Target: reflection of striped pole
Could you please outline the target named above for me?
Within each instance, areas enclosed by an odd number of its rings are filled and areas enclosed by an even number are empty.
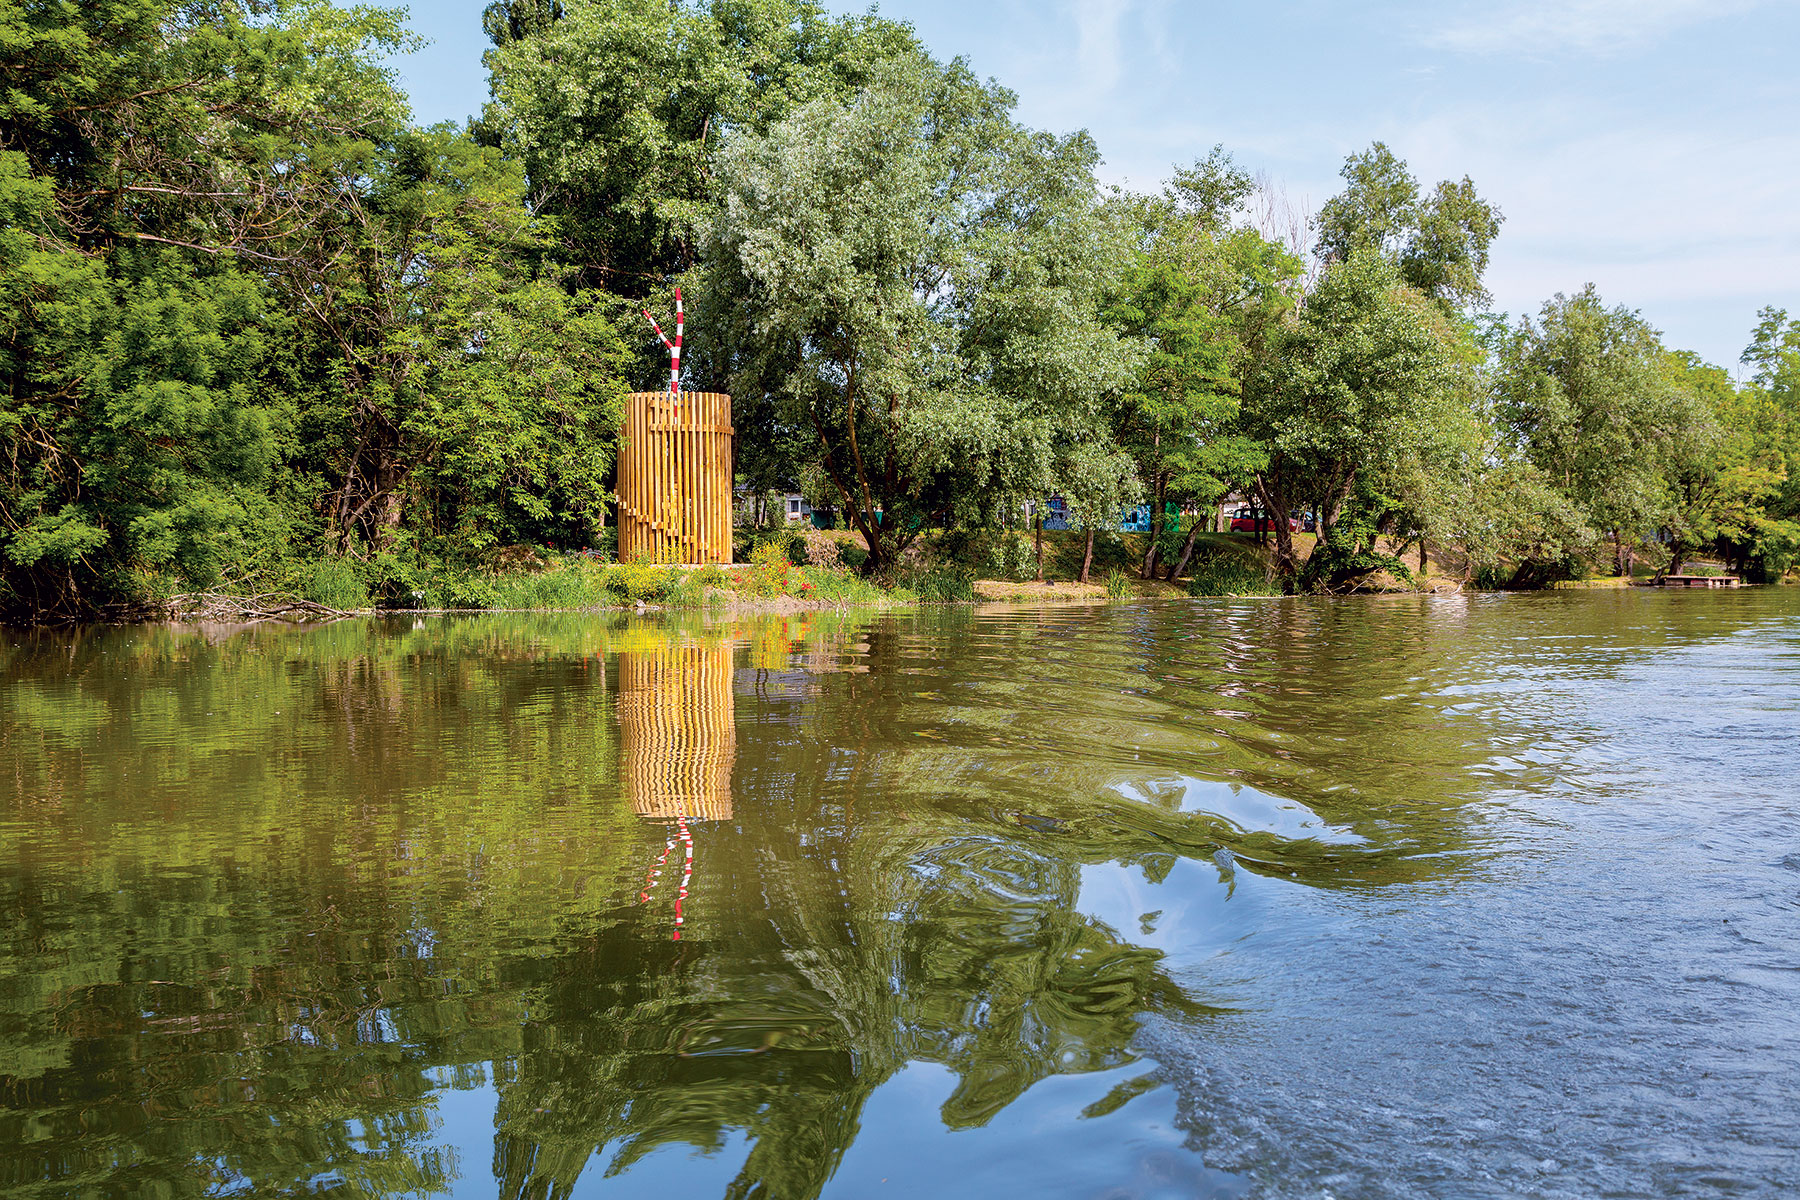
[[[686,898],[693,871],[694,848],[691,833],[688,829],[685,816],[677,817],[677,827],[680,839],[684,844],[685,857],[683,874],[675,901],[674,916],[675,929],[671,940],[681,940],[681,928],[684,922],[683,905]]]
[[[647,309],[643,311],[659,338],[670,351],[671,362],[669,390],[672,396],[679,396],[680,355],[683,337],[684,321],[683,303],[680,290],[678,287],[675,291],[676,313],[676,334],[672,342],[664,333],[655,319]]]
[[[662,869],[675,845],[675,841],[672,837],[667,842],[663,851],[647,875],[644,889],[640,894],[640,903],[648,902],[652,891],[660,880]]]

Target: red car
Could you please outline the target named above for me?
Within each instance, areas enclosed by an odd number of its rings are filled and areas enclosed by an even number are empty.
[[[1276,528],[1274,519],[1258,510],[1247,508],[1241,508],[1233,511],[1229,527],[1231,532],[1248,532],[1252,533],[1271,532]],[[1296,517],[1288,517],[1288,526],[1291,533],[1301,531],[1301,522]]]

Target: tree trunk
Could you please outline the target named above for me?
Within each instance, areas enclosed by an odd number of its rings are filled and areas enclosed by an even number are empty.
[[[1142,563],[1141,577],[1145,579],[1154,579],[1156,575],[1160,534],[1163,527],[1163,503],[1164,489],[1160,480],[1150,502],[1150,514],[1149,545]]]
[[[1624,543],[1619,531],[1617,529],[1610,531],[1614,546],[1615,566],[1615,577],[1625,575],[1624,566]]]
[[[1168,580],[1172,582],[1178,579],[1187,566],[1193,555],[1199,530],[1200,523],[1197,517],[1190,526],[1178,560],[1170,568],[1166,576]]]
[[[1670,561],[1664,572],[1665,575],[1679,575],[1685,559],[1685,548],[1680,540],[1673,540],[1670,544]]]
[[[1427,573],[1428,566],[1426,538],[1422,532],[1419,539],[1418,552],[1419,572],[1422,576]]]
[[[1265,515],[1266,523],[1274,530],[1276,550],[1274,572],[1284,581],[1284,587],[1291,590],[1294,585],[1297,569],[1292,536],[1287,524],[1288,505],[1284,502],[1276,503],[1273,491],[1259,474],[1254,485],[1258,506]]]
[[[1041,511],[1035,512],[1034,534],[1036,565],[1036,581],[1042,583],[1044,576],[1043,519]]]
[[[1083,584],[1088,583],[1092,564],[1095,535],[1094,527],[1090,525],[1086,532],[1084,555],[1079,576],[1079,582]]]

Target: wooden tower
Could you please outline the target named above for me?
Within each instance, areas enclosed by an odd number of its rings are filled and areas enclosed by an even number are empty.
[[[618,467],[618,557],[621,562],[652,561],[694,564],[731,562],[732,554],[733,429],[729,394],[663,391],[629,394]]]

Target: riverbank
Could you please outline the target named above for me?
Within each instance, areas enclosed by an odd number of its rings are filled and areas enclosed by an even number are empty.
[[[741,539],[741,562],[728,565],[611,564],[588,552],[561,553],[522,545],[497,551],[477,565],[423,563],[407,568],[337,559],[321,560],[256,590],[226,588],[173,592],[99,614],[111,624],[155,620],[230,622],[279,619],[305,621],[381,612],[545,612],[665,610],[787,613],[832,608],[880,609],[931,604],[1099,602],[1194,596],[1271,596],[1283,593],[1273,569],[1273,547],[1248,534],[1199,534],[1185,573],[1174,580],[1141,578],[1147,535],[1114,533],[1097,537],[1085,581],[1080,578],[1087,547],[1083,534],[1046,531],[1041,542],[1020,533],[982,533],[921,539],[891,578],[875,581],[859,572],[865,553],[859,537],[849,531],[769,530]],[[1406,574],[1383,571],[1370,574],[1358,590],[1390,593],[1459,591],[1469,587],[1466,562],[1455,548],[1381,541],[1380,551],[1406,563]],[[1649,581],[1652,572],[1641,566],[1631,578],[1599,576],[1547,584],[1554,589],[1624,587]],[[1296,534],[1294,551],[1303,562],[1313,547],[1313,535]]]

